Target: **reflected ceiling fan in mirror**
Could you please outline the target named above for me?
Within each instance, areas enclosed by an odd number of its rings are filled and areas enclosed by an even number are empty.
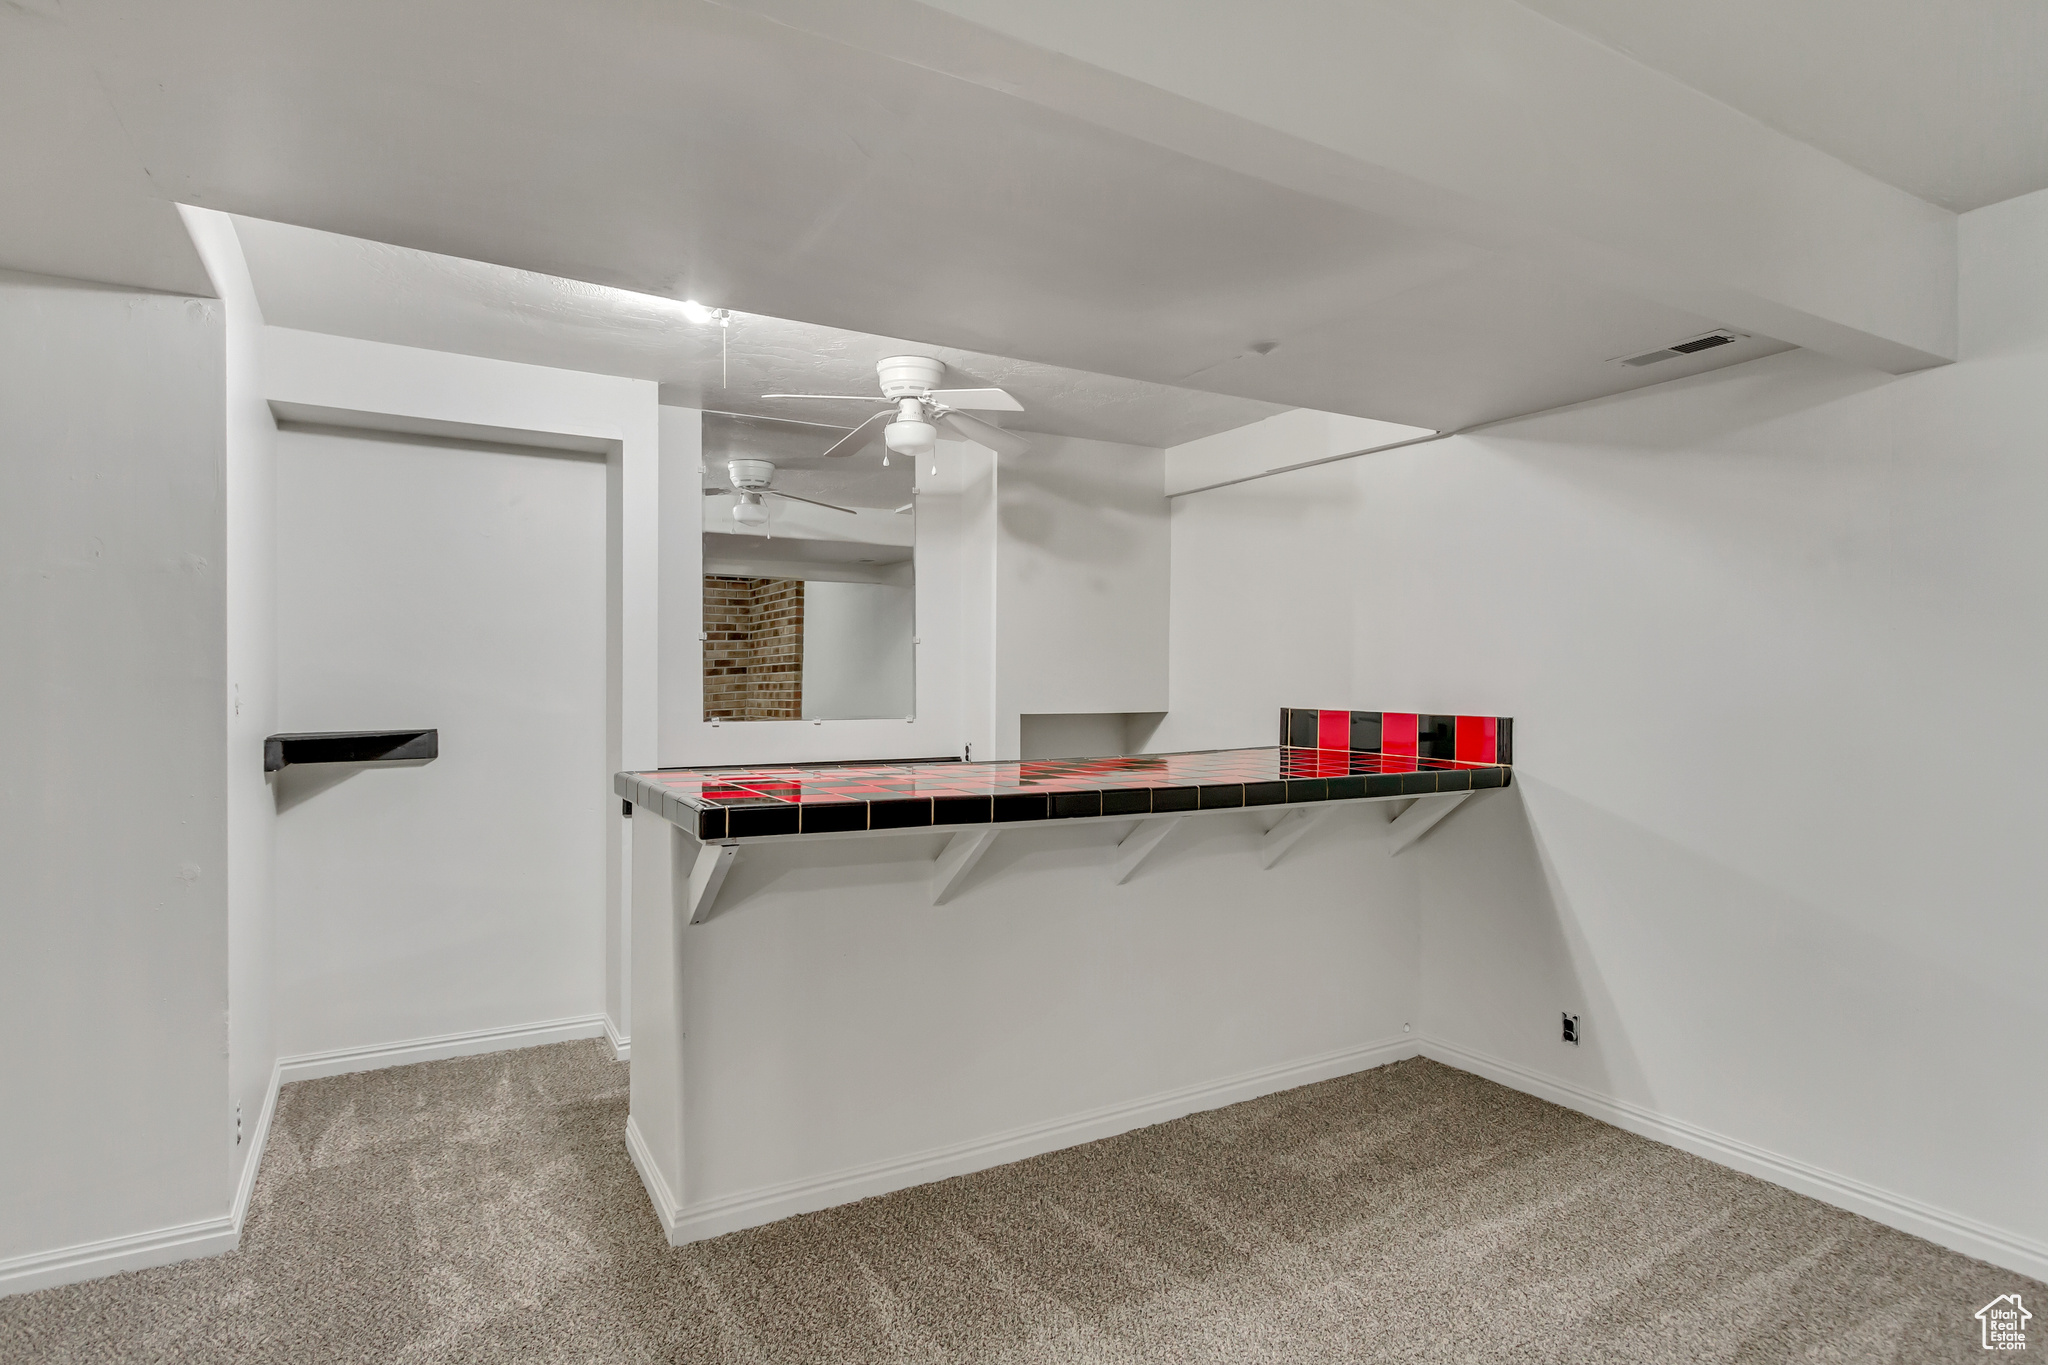
[[[731,511],[734,521],[745,527],[761,527],[772,539],[772,531],[767,530],[770,514],[762,499],[765,494],[851,515],[859,515],[855,509],[792,494],[769,487],[777,468],[772,462],[763,460],[736,459],[727,462],[727,470],[733,487],[706,486],[703,490],[704,496],[737,495],[738,499]]]
[[[881,395],[767,394],[763,398],[885,403],[890,409],[872,415],[823,453],[829,457],[853,455],[881,434],[887,451],[914,457],[934,452],[938,426],[1004,454],[1019,455],[1030,449],[1029,441],[971,415],[966,410],[1022,412],[1023,408],[1010,394],[999,388],[937,389],[947,366],[933,357],[895,356],[877,362]]]

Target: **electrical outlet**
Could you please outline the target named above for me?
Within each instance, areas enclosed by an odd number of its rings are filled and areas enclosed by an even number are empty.
[[[1578,1014],[1562,1013],[1562,1042],[1576,1046],[1582,1041],[1582,1027]]]

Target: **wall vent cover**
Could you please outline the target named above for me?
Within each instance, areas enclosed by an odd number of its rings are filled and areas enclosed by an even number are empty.
[[[1630,356],[1614,358],[1612,362],[1631,367],[1640,367],[1728,345],[1747,338],[1747,334],[1724,329],[1717,330],[1650,351]]]

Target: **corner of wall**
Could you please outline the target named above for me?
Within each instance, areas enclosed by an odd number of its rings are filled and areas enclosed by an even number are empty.
[[[266,1121],[275,1093],[276,1043],[273,1002],[273,882],[275,803],[262,763],[263,743],[277,724],[277,656],[275,632],[275,424],[263,393],[261,308],[233,221],[225,213],[180,205],[179,209],[226,312],[225,460],[227,640],[227,710],[230,1165],[237,1190],[237,1227],[261,1148],[256,1129]]]

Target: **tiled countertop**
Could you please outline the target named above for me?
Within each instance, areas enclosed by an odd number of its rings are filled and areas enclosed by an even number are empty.
[[[705,841],[1085,818],[1124,817],[1244,807],[1410,797],[1508,786],[1512,774],[1509,765],[1341,749],[1278,746],[1076,760],[793,765],[705,770],[672,769],[621,773],[614,778],[616,795],[655,812]]]

